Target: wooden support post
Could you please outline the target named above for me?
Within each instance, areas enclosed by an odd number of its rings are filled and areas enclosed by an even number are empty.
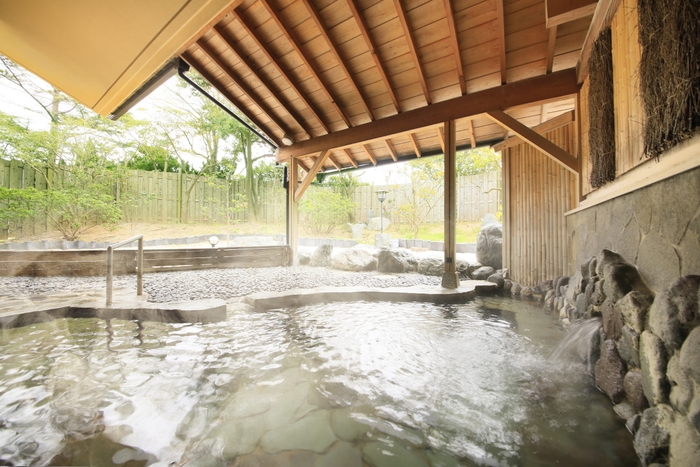
[[[442,286],[446,288],[457,289],[460,284],[459,276],[456,270],[456,141],[455,120],[449,120],[444,123],[444,144],[445,148],[444,165],[444,255],[445,271],[442,280]]]
[[[297,158],[293,158],[289,161],[288,170],[288,178],[287,199],[288,203],[287,218],[287,230],[288,234],[287,243],[291,251],[290,262],[290,266],[298,265],[298,203],[295,197],[295,193],[298,183],[299,162]]]

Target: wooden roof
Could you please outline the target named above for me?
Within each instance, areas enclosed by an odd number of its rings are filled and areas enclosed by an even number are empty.
[[[367,165],[441,152],[441,127],[444,120],[455,119],[458,148],[498,142],[509,134],[485,113],[502,109],[529,128],[573,109],[578,85],[576,70],[596,4],[585,0],[549,1],[549,11],[542,0],[244,0],[208,29],[182,52],[181,57],[200,73],[280,147],[276,158],[281,162],[297,156],[305,169],[313,166],[317,156],[329,150],[322,167],[327,170]],[[285,134],[295,141],[290,147],[281,143]]]

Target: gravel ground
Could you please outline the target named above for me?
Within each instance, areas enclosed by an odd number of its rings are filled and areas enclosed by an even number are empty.
[[[237,302],[243,296],[262,291],[281,291],[298,288],[310,288],[322,286],[344,286],[399,287],[425,284],[430,285],[439,285],[442,278],[414,273],[388,275],[375,272],[347,272],[321,267],[291,267],[236,269],[217,269],[190,271],[144,274],[144,289],[149,295],[149,301],[160,302],[214,298],[224,299],[229,302]],[[17,277],[9,278],[0,276],[0,299],[4,296],[14,296],[30,294],[45,294],[61,291],[95,289],[105,289],[105,277]],[[136,275],[115,277],[114,284],[115,288],[136,288]]]

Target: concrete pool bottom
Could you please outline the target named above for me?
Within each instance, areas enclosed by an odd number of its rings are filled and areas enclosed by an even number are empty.
[[[115,289],[114,305],[104,306],[104,291],[98,290],[59,292],[42,295],[28,295],[16,297],[0,297],[0,329],[10,329],[63,318],[89,318],[155,321],[167,323],[211,323],[226,320],[226,301],[219,299],[212,299],[158,303],[147,301],[147,295],[137,296],[133,290]],[[485,281],[463,281],[459,288],[454,290],[437,286],[421,285],[406,287],[320,287],[309,289],[294,289],[281,292],[259,292],[244,297],[243,302],[253,307],[257,311],[322,303],[358,301],[427,302],[438,304],[463,304],[480,294],[488,294],[496,290],[496,284]]]

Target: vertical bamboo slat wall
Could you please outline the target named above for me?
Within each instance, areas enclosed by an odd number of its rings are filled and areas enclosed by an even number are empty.
[[[509,268],[510,276],[518,283],[532,285],[547,279],[552,279],[568,272],[567,246],[567,234],[564,213],[577,206],[576,177],[569,171],[528,144],[521,144],[504,150],[504,176],[509,182],[505,203],[506,226],[504,267]],[[574,145],[574,123],[547,133],[545,137],[571,154],[575,154]]]

